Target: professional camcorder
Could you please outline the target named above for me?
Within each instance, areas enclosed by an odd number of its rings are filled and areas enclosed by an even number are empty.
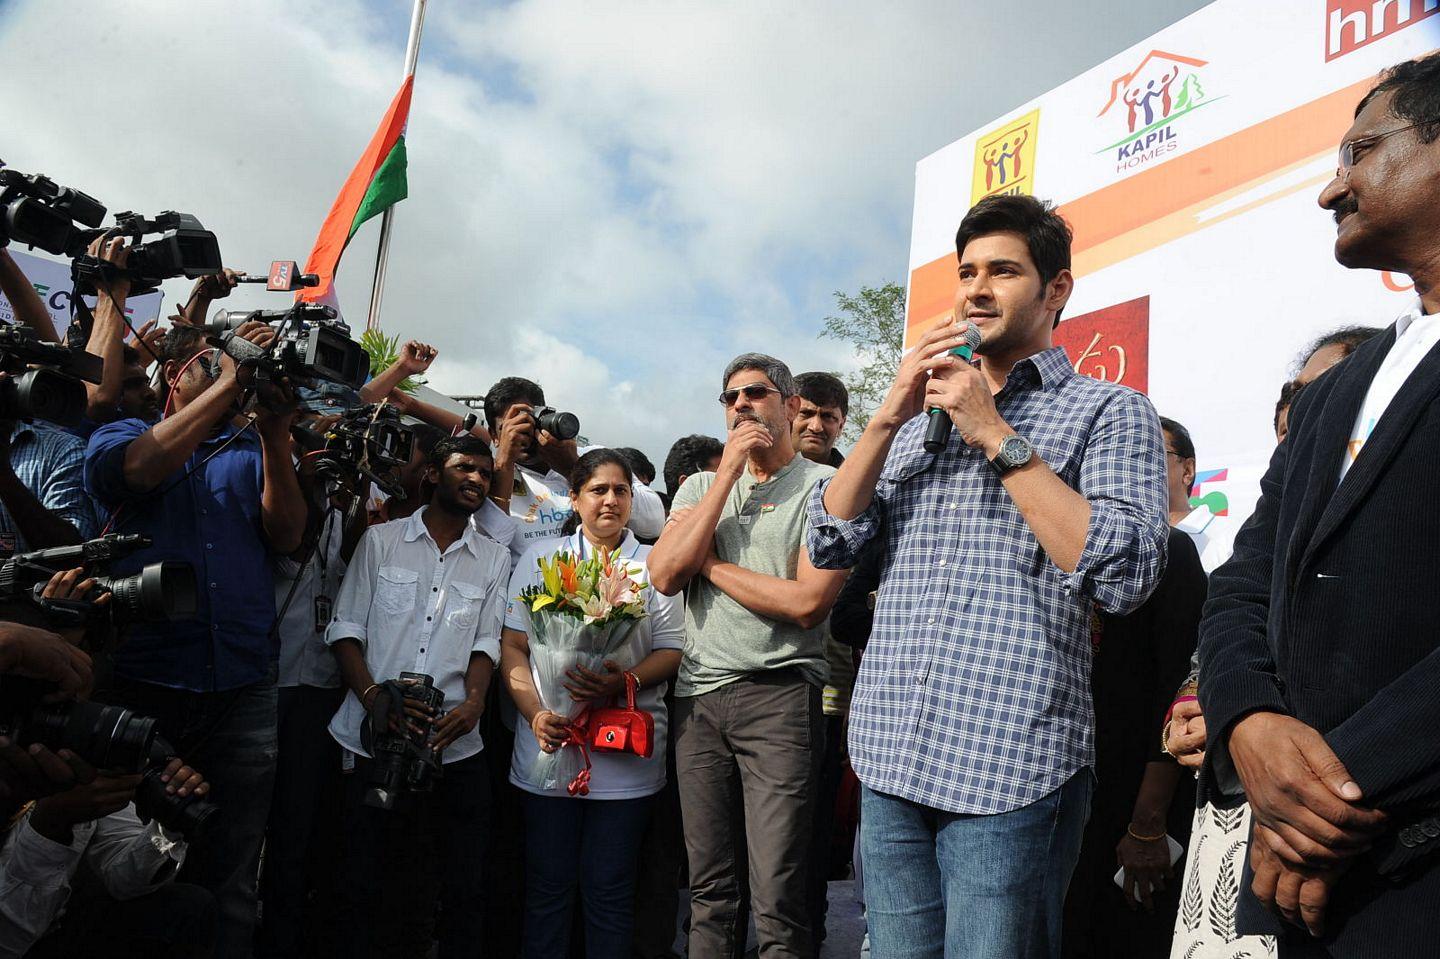
[[[166,211],[152,219],[131,212],[117,213],[114,227],[79,232],[80,246],[67,252],[74,258],[72,273],[78,292],[88,295],[96,294],[95,281],[107,274],[128,277],[130,296],[154,291],[164,280],[179,277],[195,278],[222,273],[223,266],[215,233],[205,229],[197,218],[189,214]],[[132,242],[125,267],[121,268],[86,253],[89,243],[101,235],[130,238]],[[151,234],[160,234],[155,239],[141,243],[142,238]]]
[[[363,492],[363,487],[356,481],[362,479],[372,482],[389,496],[403,499],[405,495],[397,474],[410,460],[414,447],[414,434],[412,428],[400,420],[402,415],[396,407],[385,404],[367,404],[348,409],[324,434],[301,427],[293,427],[292,432],[304,455],[313,463],[316,475],[336,483],[351,492]]]
[[[12,241],[43,249],[57,255],[71,255],[77,245],[82,253],[89,241],[80,242],[82,231],[76,229],[75,223],[94,228],[100,226],[107,214],[104,204],[82,192],[59,185],[42,175],[28,175],[9,169],[0,160],[0,243]]]
[[[186,619],[195,615],[197,607],[197,587],[193,567],[184,562],[151,563],[135,574],[119,576],[98,576],[96,597],[107,592],[113,597],[107,605],[97,605],[94,599],[46,599],[40,594],[55,572],[83,566],[88,572],[151,545],[151,538],[138,534],[111,534],[80,544],[15,554],[0,564],[0,602],[30,601],[41,607],[52,620],[61,624],[78,624],[107,615],[120,624]]]
[[[83,381],[99,384],[104,361],[95,355],[41,340],[36,332],[28,327],[0,325],[0,370],[11,375],[0,381],[0,421],[40,419],[63,426],[75,426],[84,418],[87,396]]]
[[[545,406],[531,411],[531,415],[535,422],[538,430],[544,431],[561,440],[568,440],[573,439],[579,434],[580,424],[577,416],[573,413],[557,411],[554,407]]]
[[[300,386],[324,379],[356,390],[363,385],[369,372],[369,358],[363,347],[350,338],[349,328],[331,307],[309,303],[298,303],[287,311],[219,311],[205,328],[210,338],[238,362],[255,365],[260,379],[278,380],[286,377]],[[234,334],[242,324],[253,321],[264,322],[277,332],[275,343],[264,349]]]
[[[54,689],[44,682],[13,676],[0,676],[0,734],[24,749],[38,742],[53,751],[68,749],[99,770],[126,773],[144,772],[133,801],[142,820],[157,819],[164,828],[178,832],[193,841],[204,831],[218,806],[195,795],[184,797],[166,792],[166,784],[160,780],[166,766],[177,753],[156,731],[156,720],[139,716],[124,707],[79,701],[46,704],[42,699]]]
[[[382,690],[389,698],[389,712],[405,721],[404,700],[409,699],[432,709],[431,723],[417,732],[406,726],[404,733],[391,733],[387,725],[378,730],[372,729],[368,718],[362,730],[362,740],[373,758],[368,771],[363,802],[370,807],[391,810],[403,792],[424,793],[432,791],[436,780],[443,775],[440,756],[432,749],[433,723],[441,718],[445,694],[434,686],[432,677],[425,674],[402,672],[397,680],[383,684]]]
[[[128,277],[131,296],[153,291],[163,280],[183,276],[192,278],[219,273],[223,269],[217,239],[193,215],[168,211],[151,218],[128,211],[116,215],[114,227],[101,227],[107,210],[101,202],[79,191],[58,185],[42,175],[27,175],[11,169],[0,169],[0,241],[20,242],[73,260],[72,273],[78,292],[88,295],[96,294],[95,279],[108,275]],[[125,237],[133,240],[126,265],[122,269],[86,253],[91,242],[100,236]],[[147,242],[140,242],[151,233],[159,236]]]

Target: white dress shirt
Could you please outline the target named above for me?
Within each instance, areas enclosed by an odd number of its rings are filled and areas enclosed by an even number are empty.
[[[1341,466],[1340,479],[1343,479],[1388,407],[1420,362],[1440,340],[1440,314],[1426,315],[1418,296],[1396,322],[1396,339],[1371,382],[1353,428]]]
[[[186,843],[166,833],[157,822],[142,824],[131,804],[114,814],[72,826],[72,840],[67,846],[41,835],[30,825],[29,814],[9,831],[0,854],[0,959],[24,956],[58,918],[71,893],[71,881],[83,858],[113,898],[123,901],[148,894],[173,878],[186,853]]]
[[[325,641],[325,631],[331,619],[346,565],[341,557],[344,518],[339,510],[331,509],[327,514],[313,553],[304,568],[304,575],[297,586],[296,579],[302,564],[289,557],[276,557],[273,561],[277,615],[283,612],[279,627],[280,652],[277,684],[281,687],[307,686],[336,689],[341,683],[337,661]]]
[[[376,683],[398,679],[400,672],[427,673],[444,695],[444,709],[451,710],[465,699],[464,679],[473,653],[483,653],[497,664],[510,570],[510,554],[467,523],[462,536],[441,553],[424,523],[427,506],[408,517],[369,528],[360,541],[344,579],[326,640],[330,645],[347,638],[359,642]],[[359,736],[367,712],[352,689],[329,726],[332,735],[347,750],[368,757]],[[456,739],[444,752],[445,764],[467,758],[484,748],[478,729]]]

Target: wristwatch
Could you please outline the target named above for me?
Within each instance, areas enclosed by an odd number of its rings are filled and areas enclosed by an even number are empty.
[[[1011,434],[1001,441],[996,456],[989,461],[998,475],[1003,476],[1010,472],[1027,464],[1034,454],[1034,447],[1028,440],[1016,434]]]

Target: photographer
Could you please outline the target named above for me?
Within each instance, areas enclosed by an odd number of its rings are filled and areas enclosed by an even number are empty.
[[[199,887],[174,882],[178,868],[186,859],[187,844],[153,820],[147,825],[140,820],[132,803],[142,775],[100,773],[90,782],[40,800],[10,829],[0,854],[0,957],[151,956],[159,952],[178,957],[210,956],[215,924],[214,896]],[[205,796],[210,789],[200,773],[172,758],[163,775],[168,794],[183,796]],[[51,928],[71,897],[75,885],[74,900],[56,929]],[[99,888],[86,888],[92,875]],[[89,870],[79,875],[83,861]]]
[[[274,559],[275,591],[280,646],[276,777],[261,880],[262,913],[261,954],[267,957],[301,956],[313,877],[323,899],[335,872],[340,814],[340,750],[327,728],[344,697],[337,660],[323,639],[347,567],[368,519],[363,508],[352,509],[352,492],[317,475],[314,458],[300,456],[298,442],[296,448],[301,485],[312,508],[304,544],[297,555]],[[336,390],[302,390],[303,413],[297,426],[323,434],[339,417],[327,411],[341,408]]]
[[[350,693],[329,727],[355,764],[346,787],[346,956],[411,954],[417,945],[403,934],[407,927],[429,927],[424,915],[402,907],[381,909],[380,890],[384,878],[400,869],[408,888],[424,888],[426,875],[438,870],[443,878],[438,936],[441,959],[473,954],[482,940],[485,851],[490,792],[482,740],[476,729],[496,662],[510,571],[508,551],[480,535],[469,520],[486,500],[494,467],[489,448],[476,437],[458,437],[439,442],[431,454],[427,480],[435,486],[428,505],[407,518],[373,526],[365,533],[345,577],[327,635]],[[420,742],[419,764],[443,762],[443,774],[428,792],[411,792],[398,782],[387,785],[388,801],[374,784],[387,767],[373,757],[380,745],[390,760],[397,741]],[[403,673],[424,674],[443,697],[440,715],[406,695],[393,703]]]
[[[574,439],[560,439],[540,427],[535,414],[545,405],[544,392],[538,384],[520,377],[504,377],[487,392],[484,404],[486,421],[495,440],[496,473],[491,498],[514,518],[520,530],[514,548],[521,551],[537,542],[562,537],[565,523],[572,513],[567,476],[582,454]],[[630,528],[640,539],[658,538],[665,522],[665,507],[658,495],[644,483],[635,483]]]
[[[91,243],[87,253],[117,268],[118,273],[108,276],[103,274],[95,279],[96,300],[90,332],[85,351],[102,358],[103,366],[100,384],[86,382],[87,404],[85,420],[75,432],[87,439],[100,424],[128,417],[142,418],[151,423],[159,418],[158,398],[145,371],[151,361],[157,360],[162,332],[153,320],[133,331],[124,317],[131,282],[123,271],[130,251],[123,238],[99,238]],[[131,331],[137,336],[135,346],[125,342]]]
[[[112,572],[126,575],[160,559],[191,563],[199,586],[198,611],[191,621],[135,625],[113,658],[114,680],[102,697],[158,719],[162,734],[211,774],[220,808],[210,841],[193,850],[186,865],[186,877],[215,893],[220,909],[216,956],[250,956],[255,920],[255,866],[267,816],[276,748],[276,653],[272,629],[276,617],[270,556],[291,554],[300,547],[308,512],[291,459],[289,427],[294,415],[293,398],[277,387],[262,392],[258,414],[241,428],[234,424],[240,400],[253,382],[254,370],[207,346],[199,329],[179,325],[167,332],[162,351],[164,380],[169,388],[169,414],[154,426],[134,417],[103,425],[90,438],[85,467],[86,488],[115,515],[114,530],[149,535],[154,544],[115,563]],[[270,327],[250,321],[235,334],[263,348],[275,340]]]
[[[55,698],[72,698],[89,691],[92,681],[91,658],[53,632],[16,623],[0,622],[0,676],[19,676],[56,684]],[[92,767],[67,749],[56,754],[38,743],[27,749],[0,736],[0,810],[6,810],[24,802],[90,781],[96,775]]]
[[[83,488],[84,442],[50,424],[0,421],[0,552],[9,553],[74,544],[97,535],[99,525],[91,503]]]

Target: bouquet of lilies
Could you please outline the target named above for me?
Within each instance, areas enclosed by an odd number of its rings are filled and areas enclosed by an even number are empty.
[[[603,674],[605,661],[614,659],[645,612],[642,592],[650,587],[642,580],[643,566],[627,563],[622,556],[602,549],[584,560],[565,550],[539,560],[541,583],[525,588],[517,598],[524,604],[530,621],[528,644],[542,706],[566,720],[572,733],[564,748],[548,753],[538,750],[527,778],[546,790],[565,783],[573,792],[585,792],[588,766],[584,748],[585,716],[591,703],[574,701],[565,685],[568,672],[578,666]],[[618,663],[623,670],[635,664],[627,661]]]

